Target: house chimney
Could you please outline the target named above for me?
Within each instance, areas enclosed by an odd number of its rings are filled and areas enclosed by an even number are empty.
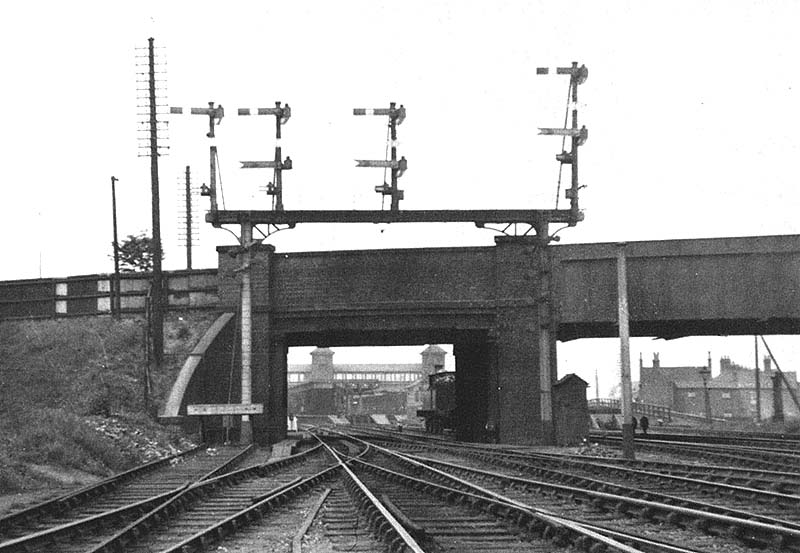
[[[660,353],[654,352],[653,357],[653,368],[657,368],[656,369],[660,368],[660,365],[659,354]]]
[[[763,369],[765,374],[771,372],[771,358],[768,356],[764,356],[763,361]]]

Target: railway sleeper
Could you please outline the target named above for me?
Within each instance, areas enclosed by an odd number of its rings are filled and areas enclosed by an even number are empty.
[[[538,519],[540,524],[532,523],[531,519],[538,518],[530,511],[512,506],[493,498],[482,496],[477,496],[472,492],[463,491],[438,485],[428,488],[432,493],[452,503],[456,503],[454,495],[473,497],[468,503],[486,513],[490,514],[515,526],[523,536],[533,533],[550,540],[560,540],[554,543],[573,543],[585,534],[557,523]],[[386,477],[394,472],[370,464],[359,461],[368,471],[384,475]],[[400,475],[411,488],[417,487],[414,483],[419,481],[413,477]],[[589,538],[594,543],[600,543],[593,539]],[[599,552],[605,549],[595,549]]]

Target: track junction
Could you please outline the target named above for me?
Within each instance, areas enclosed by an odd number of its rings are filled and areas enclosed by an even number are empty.
[[[494,552],[555,551],[697,552],[800,551],[800,448],[797,441],[786,437],[748,436],[719,436],[693,441],[691,436],[667,435],[638,440],[640,460],[624,460],[615,452],[615,436],[593,436],[593,442],[602,443],[603,456],[552,448],[462,443],[412,432],[366,427],[309,428],[297,435],[292,453],[284,455],[253,447],[201,447],[149,464],[0,519],[0,552],[222,551],[237,552],[272,551],[312,552],[327,551],[490,551]]]

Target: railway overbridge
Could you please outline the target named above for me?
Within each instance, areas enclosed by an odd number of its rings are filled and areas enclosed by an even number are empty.
[[[285,434],[287,349],[292,346],[396,345],[453,343],[457,373],[458,435],[469,440],[481,436],[487,422],[495,426],[501,441],[511,443],[550,442],[553,438],[551,388],[557,377],[555,341],[591,337],[613,337],[617,334],[616,261],[619,244],[542,245],[535,237],[497,237],[494,247],[406,249],[297,253],[282,253],[265,244],[251,248],[253,345],[252,356],[252,402],[264,404],[264,413],[253,416],[254,439],[272,442]],[[672,338],[689,335],[800,334],[800,235],[758,237],[632,242],[625,245],[632,335]],[[237,317],[228,315],[208,335],[181,373],[164,415],[181,417],[190,403],[226,403],[230,382],[238,382],[240,368],[229,362],[236,349]],[[236,314],[240,298],[242,265],[234,247],[219,247],[219,308]],[[235,384],[232,399],[239,401]]]

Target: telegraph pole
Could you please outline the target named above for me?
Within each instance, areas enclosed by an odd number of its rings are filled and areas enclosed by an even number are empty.
[[[185,200],[186,232],[186,268],[190,270],[192,267],[192,240],[193,222],[192,209],[191,186],[191,170],[189,165],[185,166]]]
[[[112,210],[113,232],[114,275],[111,294],[111,309],[112,313],[115,317],[119,317],[121,309],[121,299],[119,263],[119,248],[117,228],[117,218],[116,201],[115,184],[118,179],[112,175],[111,179],[112,195]]]
[[[620,343],[621,391],[622,439],[623,456],[628,459],[634,459],[634,432],[632,424],[632,388],[630,368],[629,323],[629,316],[627,292],[627,278],[625,244],[618,244],[617,257],[618,320]]]
[[[149,108],[151,183],[152,205],[152,246],[153,266],[151,290],[152,314],[151,339],[154,365],[158,368],[163,364],[163,290],[162,257],[160,222],[159,178],[158,169],[158,140],[155,71],[154,38],[148,38],[149,78]]]

